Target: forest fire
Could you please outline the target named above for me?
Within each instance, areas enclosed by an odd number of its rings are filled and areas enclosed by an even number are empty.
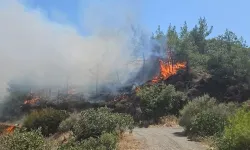
[[[138,87],[136,87],[135,90],[136,93],[139,92],[140,88]]]
[[[76,93],[75,90],[76,89],[69,89],[67,92],[67,94],[72,95],[74,95]]]
[[[12,126],[10,126],[6,129],[5,130],[6,133],[12,133],[14,131],[15,127],[13,124]]]
[[[120,101],[125,99],[128,98],[128,95],[124,93],[123,93],[118,96],[114,98],[114,101]]]
[[[160,71],[159,75],[155,76],[151,81],[152,83],[156,83],[160,81],[161,80],[165,80],[171,76],[176,74],[179,69],[184,69],[186,67],[186,63],[185,62],[183,63],[178,63],[174,64],[169,62],[167,63],[163,62],[165,61],[159,60],[160,64]]]
[[[24,104],[31,104],[31,105],[36,103],[36,102],[40,100],[40,98],[39,97],[35,97],[30,100],[26,100],[25,99]]]

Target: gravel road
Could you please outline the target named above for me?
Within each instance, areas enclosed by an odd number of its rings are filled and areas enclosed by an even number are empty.
[[[189,140],[182,134],[183,128],[179,127],[152,127],[148,128],[138,128],[134,129],[133,133],[136,139],[145,142],[145,147],[142,149],[149,150],[205,150],[208,148],[207,147],[198,142],[191,141]]]

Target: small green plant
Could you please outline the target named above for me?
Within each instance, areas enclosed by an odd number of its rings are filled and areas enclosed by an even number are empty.
[[[134,123],[133,118],[129,115],[116,113],[112,113],[111,110],[105,107],[101,107],[103,108],[98,108],[97,110],[93,109],[90,109],[82,111],[79,115],[79,119],[78,119],[73,127],[73,133],[76,135],[77,139],[85,139],[91,137],[96,137],[100,136],[103,132],[107,132],[108,133],[116,131],[122,132],[128,129],[132,130],[133,128]]]
[[[236,114],[230,117],[229,118],[229,124],[227,125],[226,126],[222,136],[220,136],[218,140],[217,145],[220,150],[250,150],[250,111],[249,106],[245,105],[244,107],[237,110]]]
[[[24,122],[23,126],[29,130],[32,130],[37,129],[40,127],[41,127],[41,131],[43,135],[48,136],[51,134],[54,134],[57,130],[60,123],[70,115],[65,111],[61,110],[57,110],[50,108],[44,108],[46,109],[36,110],[34,111],[29,114],[24,121]]]
[[[3,150],[46,150],[51,149],[52,145],[47,141],[45,139],[39,130],[35,131],[30,131],[28,132],[24,130],[25,131],[21,131],[17,129],[11,134],[7,134],[0,136],[0,149]]]

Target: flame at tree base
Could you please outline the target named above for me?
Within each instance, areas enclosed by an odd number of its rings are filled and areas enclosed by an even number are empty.
[[[183,69],[186,67],[186,62],[173,64],[169,62],[167,63],[163,62],[165,61],[159,60],[160,64],[160,71],[159,75],[154,77],[151,81],[152,83],[156,83],[160,81],[161,80],[165,80],[171,76],[177,74],[178,70]]]
[[[14,131],[15,127],[16,126],[12,126],[8,127],[5,131],[7,133],[12,133]]]
[[[25,99],[24,104],[30,104],[31,105],[36,103],[41,99],[37,96],[35,97],[30,100],[26,100]]]

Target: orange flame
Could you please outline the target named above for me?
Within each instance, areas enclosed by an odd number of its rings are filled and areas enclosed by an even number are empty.
[[[128,98],[128,95],[124,94],[123,94],[119,95],[119,96],[114,98],[114,101],[120,101]]]
[[[176,74],[179,69],[184,69],[186,67],[186,63],[185,62],[183,63],[178,63],[174,64],[170,63],[171,62],[166,63],[161,60],[159,60],[160,62],[160,73],[159,75],[154,77],[151,81],[153,83],[155,83],[161,80],[165,80],[171,76]]]
[[[135,90],[136,94],[140,89],[139,87],[136,87]]]
[[[32,98],[31,100],[26,100],[25,99],[24,104],[34,104],[41,98],[37,97],[34,97],[36,98]]]
[[[74,95],[75,93],[75,89],[70,89],[66,92],[70,95]]]
[[[15,127],[16,126],[9,126],[6,130],[5,128],[6,133],[12,133],[14,131]]]

